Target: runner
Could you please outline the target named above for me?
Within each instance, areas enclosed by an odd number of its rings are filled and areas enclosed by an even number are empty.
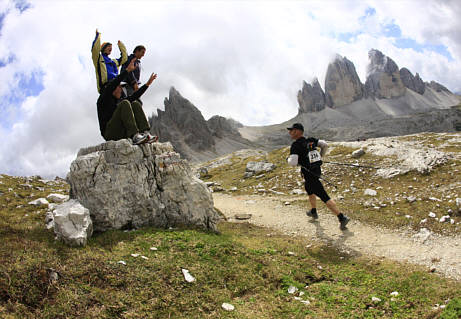
[[[290,150],[290,155],[287,160],[290,166],[301,166],[301,173],[305,180],[305,189],[309,197],[309,201],[312,209],[305,214],[315,220],[319,218],[316,209],[316,197],[319,197],[333,213],[337,216],[340,223],[340,229],[345,231],[349,219],[346,215],[342,214],[337,207],[333,199],[329,197],[320,181],[322,158],[325,154],[328,146],[326,142],[312,137],[306,139],[303,135],[305,129],[301,123],[295,123],[291,127],[287,128],[292,139],[295,140],[292,144]],[[319,146],[321,151],[316,150]]]

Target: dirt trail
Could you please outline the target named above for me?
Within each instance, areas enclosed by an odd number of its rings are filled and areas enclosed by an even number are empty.
[[[356,221],[351,221],[348,225],[348,230],[341,232],[336,216],[332,215],[320,201],[318,207],[319,217],[318,222],[313,222],[305,215],[306,209],[293,205],[285,206],[283,198],[273,198],[254,195],[233,196],[224,194],[214,193],[213,195],[215,206],[227,217],[236,222],[234,218],[235,214],[253,214],[249,222],[256,225],[275,229],[290,235],[305,236],[309,239],[320,240],[331,243],[342,250],[353,254],[374,255],[388,258],[398,261],[404,261],[435,268],[437,272],[457,280],[461,280],[461,236],[448,237],[432,234],[424,242],[424,238],[414,237],[414,233],[397,231],[391,231],[386,229],[369,226]]]

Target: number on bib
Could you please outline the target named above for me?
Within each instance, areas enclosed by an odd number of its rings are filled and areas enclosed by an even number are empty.
[[[308,153],[309,158],[309,162],[312,163],[316,162],[321,160],[321,156],[319,152],[317,150],[313,150]]]

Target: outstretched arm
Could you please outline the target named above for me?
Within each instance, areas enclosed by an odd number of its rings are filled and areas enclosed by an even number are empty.
[[[157,74],[153,73],[152,73],[149,79],[142,87],[127,98],[129,101],[133,101],[140,98],[141,96],[147,89],[157,77]]]
[[[99,59],[100,51],[100,35],[101,35],[97,29],[96,28],[96,33],[94,41],[93,41],[91,50],[92,54],[92,59],[95,66],[96,68]]]
[[[119,59],[116,59],[117,68],[124,64],[127,60],[128,57],[127,54],[126,48],[124,44],[119,40],[118,41],[118,45],[121,55]]]

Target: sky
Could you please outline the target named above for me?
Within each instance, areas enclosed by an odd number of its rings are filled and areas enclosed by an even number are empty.
[[[327,66],[337,54],[346,57],[354,63],[361,81],[365,83],[369,49],[377,49],[392,58],[400,68],[407,67],[414,75],[417,71],[424,81],[435,80],[454,92],[461,92],[461,0],[396,1],[369,0],[317,1],[92,1],[0,0],[0,127],[0,174],[51,177],[66,175],[80,148],[101,143],[96,108],[97,93],[95,72],[90,51],[96,28],[101,32],[102,41],[114,43],[111,57],[119,57],[118,39],[125,44],[129,53],[140,43],[148,49],[142,60],[141,81],[145,82],[153,71],[159,76],[143,96],[144,110],[148,116],[165,107],[163,102],[172,86],[193,103],[207,119],[214,115],[230,117],[246,125],[269,125],[288,120],[298,114],[297,93],[302,87],[302,81],[311,82],[316,76],[323,87]]]

